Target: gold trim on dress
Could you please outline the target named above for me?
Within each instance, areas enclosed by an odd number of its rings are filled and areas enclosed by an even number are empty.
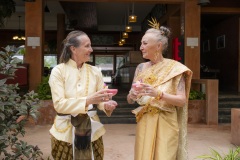
[[[136,115],[136,122],[139,122],[141,118],[142,118],[144,114],[148,113],[152,115],[159,114],[161,111],[161,109],[156,107],[151,106],[148,102]]]
[[[58,129],[56,125],[56,119],[57,115],[54,120],[54,127],[57,131],[61,133],[65,133],[71,126],[72,128],[72,125],[69,121],[67,127],[63,129]]]

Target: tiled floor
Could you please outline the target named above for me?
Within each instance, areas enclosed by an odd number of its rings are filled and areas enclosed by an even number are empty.
[[[189,160],[192,160],[198,156],[204,154],[209,154],[210,152],[209,148],[213,148],[217,150],[221,153],[227,153],[230,149],[235,147],[231,142],[231,135],[230,124],[221,125],[215,126],[209,126],[202,124],[189,124],[188,129],[188,142]],[[134,148],[135,128],[135,124],[106,124],[105,126],[107,133],[103,136],[105,148],[105,156],[104,160],[133,160],[134,156],[133,152]],[[33,145],[38,145],[44,154],[44,159],[47,159],[50,155],[51,148],[50,143],[50,136],[48,131],[51,126],[47,125],[45,126],[40,126],[28,127],[26,128],[27,134],[23,139]]]

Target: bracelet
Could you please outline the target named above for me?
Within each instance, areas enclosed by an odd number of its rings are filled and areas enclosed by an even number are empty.
[[[163,96],[163,92],[161,91],[159,91],[157,95],[156,100],[160,100]]]

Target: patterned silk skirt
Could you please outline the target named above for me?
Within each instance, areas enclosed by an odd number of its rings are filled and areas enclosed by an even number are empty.
[[[55,137],[51,136],[52,155],[52,156],[54,159],[55,160],[73,160],[73,157],[72,144],[65,142],[57,140]],[[104,149],[102,137],[100,137],[100,138],[93,142],[92,143],[92,147],[94,156],[94,160],[103,160],[104,153]],[[83,157],[79,157],[75,156],[75,160],[90,160]]]

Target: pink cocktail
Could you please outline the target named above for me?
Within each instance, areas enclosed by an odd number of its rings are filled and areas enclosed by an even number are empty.
[[[133,82],[132,87],[136,90],[141,90],[142,89],[141,84],[142,83],[136,83],[138,82],[134,83]]]
[[[107,93],[112,93],[112,96],[115,96],[117,94],[118,90],[119,89],[109,89],[108,88]]]

